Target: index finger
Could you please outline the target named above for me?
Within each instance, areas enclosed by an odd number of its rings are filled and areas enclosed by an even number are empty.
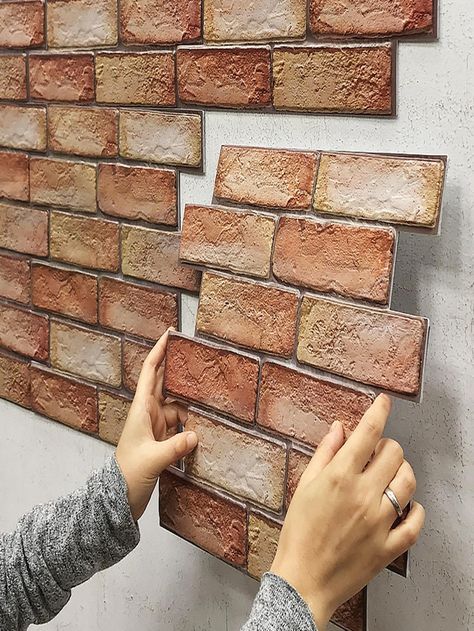
[[[165,357],[170,328],[159,339],[146,358],[141,370],[137,386],[137,393],[139,396],[153,394],[155,389],[157,370],[161,365]]]

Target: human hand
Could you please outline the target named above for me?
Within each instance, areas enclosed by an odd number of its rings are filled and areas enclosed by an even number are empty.
[[[166,400],[162,393],[164,369],[163,362],[165,357],[168,335],[168,330],[159,340],[146,358],[141,371],[135,395],[116,452],[116,459],[127,483],[129,505],[135,522],[140,518],[147,506],[160,474],[170,465],[186,455],[196,447],[198,439],[194,431],[177,433],[177,427],[179,423],[185,424],[187,413],[186,408],[177,402]]]
[[[301,479],[286,516],[272,568],[272,572],[282,577],[298,591],[310,607],[319,631],[323,631],[335,610],[361,589],[380,571],[415,543],[424,523],[424,508],[415,501],[405,520],[393,528],[397,515],[391,502],[383,493],[388,485],[395,494],[401,507],[405,508],[413,497],[416,487],[415,476],[398,443],[389,439],[381,439],[391,406],[389,397],[381,394],[365,414],[358,426],[345,444],[342,425],[338,422],[334,423],[330,432],[321,443]]]

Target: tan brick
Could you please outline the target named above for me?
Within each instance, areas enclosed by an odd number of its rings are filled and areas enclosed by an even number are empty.
[[[51,266],[34,263],[31,270],[32,280],[32,302],[38,308],[55,312],[89,323],[97,323],[97,280],[95,276]]]
[[[48,212],[26,207],[14,206],[0,203],[0,247],[17,251],[22,253],[33,254],[39,256],[46,256],[48,253]]]
[[[164,387],[172,395],[205,405],[249,423],[254,420],[259,368],[258,359],[227,349],[171,333],[169,338],[165,371]]]
[[[146,112],[122,110],[120,114],[120,154],[125,157],[163,164],[198,167],[202,164],[202,135],[201,114]]]
[[[65,48],[70,47],[81,48],[105,45],[113,45],[117,43],[117,0],[48,0],[47,38],[49,47],[56,48]]]
[[[365,588],[338,608],[334,614],[331,620],[336,625],[348,631],[364,631],[367,627],[367,588]]]
[[[161,525],[214,555],[234,565],[245,567],[246,561],[246,541],[247,537],[246,518],[246,511],[244,506],[208,492],[168,472],[164,472],[160,477],[160,521]]]
[[[51,212],[51,258],[58,260],[90,268],[117,271],[119,264],[119,228],[117,223],[95,218],[81,217],[59,212]]]
[[[121,347],[120,338],[81,327],[52,320],[51,324],[50,357],[52,366],[63,371],[81,376],[88,379],[117,387],[121,386]]]
[[[99,392],[98,406],[99,412],[99,434],[100,438],[112,444],[117,445],[128,415],[131,404],[131,400],[103,391]]]
[[[123,386],[132,392],[135,392],[142,367],[144,361],[152,348],[151,345],[147,345],[126,339],[124,339],[122,347],[123,367],[122,366],[123,376]]]
[[[29,66],[30,95],[33,99],[67,101],[93,101],[95,92],[94,85],[94,58],[92,54],[38,54],[29,56]]]
[[[277,110],[287,110],[350,113],[359,114],[392,114],[394,106],[392,95],[393,68],[391,44],[365,45],[325,45],[310,47],[276,47],[273,56],[273,103]]]
[[[286,448],[284,444],[273,442],[230,426],[195,411],[189,411],[185,430],[195,431],[199,439],[198,446],[185,460],[185,469],[187,474],[203,480],[212,486],[219,487],[232,494],[264,506],[276,512],[281,510],[283,503],[284,485],[286,469]]]
[[[281,525],[251,510],[249,517],[248,532],[248,558],[247,569],[250,575],[259,580],[260,580],[264,573],[270,571],[277,549],[281,530]]]
[[[307,467],[311,459],[310,455],[302,451],[292,448],[289,452],[287,485],[285,505],[287,510],[295,493],[302,475]]]
[[[385,311],[379,311],[306,296],[302,301],[300,327],[297,353],[299,361],[359,381],[409,395],[418,395],[421,387],[421,368],[424,354],[426,331],[426,321],[421,318],[407,316]]]
[[[199,48],[179,48],[177,56],[178,91],[181,102],[187,104],[196,104],[223,107],[252,108],[269,106],[271,102],[271,89],[270,48]]]
[[[96,212],[96,166],[88,163],[45,158],[31,158],[30,160],[30,197],[32,202],[40,204],[59,206],[87,212]]]
[[[0,151],[0,197],[24,201],[28,201],[29,197],[29,159],[27,154],[21,153],[16,153],[4,151]]]
[[[18,54],[16,55],[4,55],[0,56],[0,99],[15,100],[23,100],[27,98],[26,77],[26,56]],[[1,15],[1,4],[0,6],[0,17]]]
[[[115,216],[132,219],[140,219],[153,223],[177,226],[177,179],[175,170],[144,167],[134,167],[116,164],[108,164],[100,163],[98,174],[98,203],[100,208],[104,213]]]
[[[96,59],[96,93],[98,102],[129,104],[143,104],[157,106],[171,106],[176,104],[175,75],[175,66],[174,53],[168,52],[112,53],[97,54]]]
[[[280,280],[294,285],[306,287],[321,292],[328,293],[385,304],[389,302],[396,238],[394,230],[349,225],[342,223],[323,223],[304,218],[282,217],[279,221],[275,239],[275,246],[273,256],[273,273]]]
[[[156,340],[170,327],[178,327],[178,302],[176,293],[161,291],[157,289],[109,278],[102,277],[99,282],[99,320],[102,325],[116,330],[151,339]]]
[[[120,28],[122,41],[127,44],[174,44],[198,39],[201,34],[201,0],[162,0],[158,3],[154,0],[120,0]]]
[[[310,206],[317,165],[317,153],[247,147],[223,146],[220,155],[215,183],[214,193],[217,198],[237,203],[249,204],[269,208],[307,210]]]
[[[372,220],[432,227],[436,225],[440,213],[441,201],[445,172],[444,160],[430,157],[425,158],[346,154],[322,154],[314,200],[314,208],[318,212]]]
[[[2,27],[0,30],[0,47],[13,48],[25,48],[38,46],[42,44],[44,40],[44,2],[41,0],[30,1],[15,0],[9,1],[7,0],[0,3],[0,23]]]
[[[7,349],[25,356],[44,361],[48,358],[49,335],[48,326],[48,318],[26,310],[0,303],[0,345]]]
[[[0,146],[16,149],[34,150],[43,151],[46,149],[46,109],[42,107],[30,107],[15,105],[0,105]]]
[[[25,407],[30,407],[30,373],[28,363],[12,357],[0,353],[0,397],[8,400]]]
[[[0,254],[0,295],[14,301],[26,304],[30,299],[30,265],[28,260],[24,258],[16,256],[14,257]]]
[[[241,345],[254,350],[290,357],[294,350],[296,335],[296,325],[299,299],[297,292],[287,291],[272,285],[259,284],[253,281],[243,281],[221,275],[205,273],[202,280],[196,327],[197,331]]]
[[[201,276],[200,272],[180,264],[178,258],[180,238],[180,232],[167,232],[134,226],[122,226],[122,270],[123,274],[173,287],[177,287],[193,292],[199,292]]]
[[[55,152],[76,154],[82,156],[101,157],[116,156],[118,152],[118,115],[116,110],[100,108],[49,106],[48,111],[48,140],[49,148]]]

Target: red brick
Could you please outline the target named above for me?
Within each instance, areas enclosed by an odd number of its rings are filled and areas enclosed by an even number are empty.
[[[181,103],[206,105],[220,107],[257,108],[271,105],[271,87],[270,48],[198,48],[179,48],[177,55],[178,90]]]
[[[0,254],[0,295],[9,299],[25,304],[29,302],[30,298],[30,265],[28,260],[23,258],[4,255]]]
[[[14,105],[0,105],[0,146],[16,149],[34,150],[43,151],[46,149],[46,109],[42,107],[37,107]]]
[[[316,377],[279,364],[265,361],[261,376],[257,422],[264,427],[316,447],[329,430],[333,422],[337,420],[343,423],[346,436],[354,430],[361,418],[372,402],[372,398],[364,392],[334,383],[328,380]]]
[[[0,345],[7,349],[32,358],[40,360],[47,360],[48,356],[49,342],[49,330],[48,317],[37,314],[27,310],[0,303]]]
[[[0,204],[0,247],[38,256],[46,256],[48,253],[48,212],[26,207],[12,206],[5,204]]]
[[[0,397],[8,400],[25,407],[30,407],[30,372],[28,363],[12,357],[0,353]]]
[[[82,156],[101,157],[116,156],[118,152],[118,115],[116,110],[103,108],[56,106],[51,105],[48,109],[48,143],[51,150],[60,153],[69,153]]]
[[[248,556],[247,569],[249,574],[258,580],[260,580],[264,573],[270,571],[277,550],[281,529],[281,524],[269,519],[257,512],[251,511],[249,515],[248,532]]]
[[[151,339],[156,340],[170,327],[178,327],[178,307],[177,294],[110,278],[102,277],[99,282],[99,320],[102,325],[116,330]]]
[[[246,147],[223,146],[221,150],[215,183],[214,193],[217,198],[237,203],[249,204],[269,208],[307,210],[310,206],[317,165],[317,153]]]
[[[275,224],[274,218],[250,212],[230,210],[209,206],[186,205],[180,244],[180,259],[186,262],[217,268],[258,277],[268,278],[270,271],[270,264]]]
[[[289,452],[287,485],[285,507],[288,509],[303,473],[307,467],[311,459],[310,455],[302,451],[292,448]]]
[[[357,298],[384,304],[389,302],[392,272],[395,252],[396,235],[393,230],[350,225],[342,223],[320,223],[305,218],[281,217],[276,234],[273,258],[273,273],[279,280],[295,285],[309,288],[321,292],[338,294],[345,297]]]
[[[48,0],[47,32],[48,46],[55,48],[66,48],[70,47],[81,48],[104,45],[113,45],[117,43],[117,0]]]
[[[123,383],[125,388],[132,392],[136,391],[138,380],[144,361],[152,348],[151,346],[125,339],[122,346],[123,368],[122,366],[123,378]]]
[[[165,370],[164,387],[170,395],[196,402],[223,412],[247,422],[254,420],[259,368],[259,363],[257,359],[220,347],[171,333],[169,338]]]
[[[29,57],[30,95],[32,99],[67,101],[92,101],[94,97],[94,58],[92,54],[37,54]]]
[[[122,41],[126,44],[174,44],[198,39],[201,34],[201,0],[162,0],[158,3],[154,0],[120,0],[120,29]]]
[[[300,327],[297,353],[299,361],[359,381],[409,395],[416,395],[420,393],[421,385],[421,370],[424,353],[427,323],[423,318],[412,317],[385,311],[379,311],[306,296],[302,301]]]
[[[331,622],[336,625],[347,631],[365,631],[367,628],[367,587],[362,590],[337,609],[332,618]]]
[[[272,285],[261,284],[253,281],[243,281],[230,277],[216,274],[204,273],[202,282],[196,328],[199,332],[236,343],[245,347],[288,357],[292,355],[295,345],[297,316],[299,299],[297,292],[287,291]]]
[[[214,555],[234,565],[241,566],[246,565],[246,511],[244,506],[210,493],[168,472],[164,472],[160,477],[160,521],[161,525]]]
[[[4,151],[0,151],[0,197],[23,201],[28,201],[29,197],[29,159],[27,154],[21,153],[16,153]]]
[[[97,323],[97,280],[95,276],[72,271],[56,267],[34,263],[32,267],[32,302],[36,307],[66,315],[88,323]]]
[[[99,392],[98,406],[99,412],[99,438],[117,446],[130,409],[131,401],[123,397],[103,391]]]
[[[31,388],[32,408],[39,413],[79,430],[90,433],[97,433],[98,429],[97,406],[97,394],[96,387],[66,377],[48,370],[33,366],[31,370]]]
[[[17,55],[4,55],[0,56],[0,99],[13,100],[23,100],[27,98],[26,77],[26,55],[15,54]],[[0,17],[1,15],[1,4],[0,6]]]
[[[13,48],[26,48],[38,46],[42,44],[44,40],[44,2],[41,0],[34,1],[28,0],[15,0],[9,1],[7,0],[0,3],[0,23],[3,27],[0,31],[0,47]]]

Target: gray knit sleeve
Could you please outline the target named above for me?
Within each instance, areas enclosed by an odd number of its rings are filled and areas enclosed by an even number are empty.
[[[69,599],[72,588],[85,581],[97,572],[117,563],[135,547],[139,540],[139,531],[131,515],[127,499],[127,486],[115,458],[111,457],[102,469],[94,473],[82,488],[56,501],[36,507],[21,519],[15,531],[0,536],[0,630],[5,631],[19,631],[25,629],[31,624],[41,624],[51,619],[62,609]]]
[[[250,616],[246,624],[242,627],[241,631],[317,631],[309,607],[296,590],[280,577],[271,573],[267,573],[263,576],[259,591],[254,602]]]

